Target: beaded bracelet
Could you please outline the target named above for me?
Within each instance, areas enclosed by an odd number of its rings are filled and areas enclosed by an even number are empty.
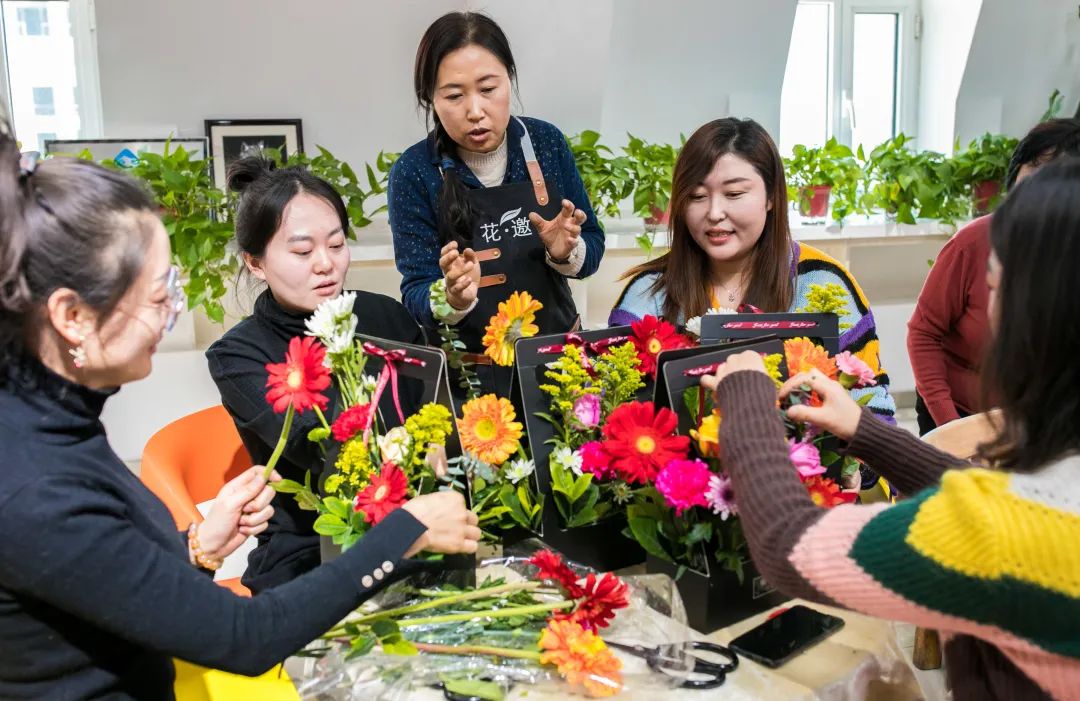
[[[193,522],[189,527],[188,532],[188,543],[191,554],[194,560],[193,564],[205,570],[214,571],[218,570],[223,564],[223,560],[215,559],[203,554],[198,538],[198,524]]]

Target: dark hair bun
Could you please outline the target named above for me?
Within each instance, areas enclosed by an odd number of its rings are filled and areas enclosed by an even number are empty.
[[[229,166],[226,179],[228,190],[242,194],[251,184],[273,172],[277,167],[273,161],[261,155],[244,157],[234,162]]]

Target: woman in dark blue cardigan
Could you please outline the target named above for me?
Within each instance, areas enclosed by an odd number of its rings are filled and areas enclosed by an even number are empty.
[[[407,558],[422,549],[451,553],[475,551],[479,531],[459,494],[447,493],[418,497],[387,517],[367,537],[336,560],[254,598],[241,598],[215,584],[199,566],[212,568],[248,535],[266,525],[270,491],[253,470],[226,486],[205,522],[179,534],[167,508],[139,482],[110,448],[99,416],[106,400],[121,385],[149,374],[152,353],[182,304],[166,232],[147,193],[134,180],[85,161],[58,158],[40,164],[21,158],[9,129],[0,122],[0,443],[3,447],[0,506],[0,699],[136,699],[154,701],[173,698],[173,657],[246,675],[261,673],[316,638],[384,584],[418,566]]]
[[[578,314],[566,279],[587,277],[597,270],[604,251],[604,235],[592,209],[564,135],[557,127],[537,119],[511,117],[509,107],[517,70],[506,36],[494,21],[479,13],[452,12],[435,21],[423,35],[415,58],[414,87],[418,103],[434,121],[434,131],[404,152],[390,173],[388,207],[404,306],[428,329],[436,323],[433,313],[442,283],[450,310],[442,320],[455,326],[473,362],[490,367],[493,359],[482,354],[485,327],[502,302],[515,292],[527,292],[544,305],[535,318],[541,334],[567,332],[578,323]],[[498,373],[480,368],[485,389],[507,389]]]

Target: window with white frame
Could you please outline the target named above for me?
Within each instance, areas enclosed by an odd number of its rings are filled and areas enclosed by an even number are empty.
[[[27,149],[40,148],[43,134],[51,138],[69,139],[98,137],[101,133],[101,111],[94,37],[92,0],[0,0],[0,100],[3,112],[13,124],[16,136]]]
[[[861,144],[869,149],[901,132],[913,135],[917,119],[920,0],[798,0],[781,97],[780,147],[783,153],[790,153],[794,145],[820,146],[831,137],[854,148]]]
[[[25,36],[46,36],[49,34],[48,15],[48,10],[44,7],[27,6],[27,7],[17,7],[17,14],[19,34]]]

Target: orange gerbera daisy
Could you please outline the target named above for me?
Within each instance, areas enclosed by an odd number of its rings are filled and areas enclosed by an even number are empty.
[[[804,480],[804,484],[814,503],[820,507],[829,508],[842,504],[854,502],[858,495],[854,492],[843,492],[835,481],[819,476],[815,476]]]
[[[804,337],[784,340],[784,349],[789,378],[799,373],[817,369],[831,379],[836,379],[838,375],[837,367],[834,359],[830,358],[825,349]]]
[[[546,628],[542,631],[539,643],[542,650],[540,660],[542,664],[554,664],[561,675],[572,685],[582,685],[592,697],[605,697],[617,694],[622,689],[621,662],[611,651],[600,637],[575,622],[568,620],[551,620]]]
[[[514,344],[517,339],[535,336],[539,332],[539,328],[535,323],[535,314],[544,306],[527,292],[515,292],[504,302],[499,303],[497,314],[491,317],[482,340],[486,354],[499,366],[511,366],[514,361]]]
[[[465,403],[462,408],[462,418],[457,420],[462,448],[485,462],[494,465],[500,465],[518,450],[519,442],[522,436],[522,424],[514,420],[516,416],[513,406],[509,400],[492,394],[488,394]]]

